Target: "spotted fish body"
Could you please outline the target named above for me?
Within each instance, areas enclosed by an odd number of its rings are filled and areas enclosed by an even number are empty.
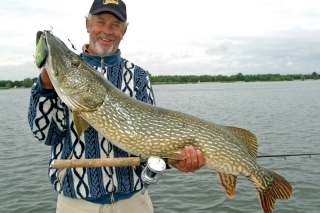
[[[81,134],[89,124],[110,141],[127,152],[145,157],[156,156],[173,158],[180,152],[181,148],[187,145],[192,145],[197,149],[201,150],[205,157],[207,167],[217,172],[221,183],[225,191],[230,197],[234,197],[237,176],[241,174],[248,178],[255,186],[258,192],[261,206],[264,213],[273,213],[275,199],[288,199],[293,191],[290,184],[281,176],[258,165],[255,159],[257,152],[257,138],[250,132],[241,128],[218,125],[196,117],[179,112],[150,105],[136,100],[124,94],[116,88],[79,56],[71,51],[56,37],[50,31],[44,31],[42,38],[46,42],[38,42],[39,45],[46,45],[48,50],[46,60],[45,67],[57,93],[62,100],[73,112],[77,131]]]

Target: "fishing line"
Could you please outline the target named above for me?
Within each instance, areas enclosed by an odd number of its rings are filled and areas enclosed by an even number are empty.
[[[271,155],[265,155],[255,157],[258,158],[273,157],[281,157],[285,159],[288,157],[295,156],[309,156],[310,159],[312,157],[310,156],[319,155],[320,155],[320,153],[301,153],[299,154],[287,154]]]
[[[59,33],[69,41],[72,47],[75,51],[82,52],[78,50],[77,49],[75,46],[67,36],[60,31],[56,30],[54,30],[52,26],[50,26],[51,28],[50,32],[51,30],[51,32],[55,31]]]

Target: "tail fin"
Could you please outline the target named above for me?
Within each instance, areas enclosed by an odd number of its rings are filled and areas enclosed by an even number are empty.
[[[264,213],[272,213],[274,209],[274,204],[277,198],[278,199],[282,199],[280,200],[288,199],[292,193],[292,188],[288,181],[286,179],[279,175],[273,172],[271,172],[273,176],[273,181],[269,187],[265,189],[259,188],[257,188],[259,195],[260,204],[262,208]]]

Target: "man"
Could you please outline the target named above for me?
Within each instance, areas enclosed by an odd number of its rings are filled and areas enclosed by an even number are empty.
[[[149,213],[154,211],[147,192],[143,195],[139,192],[143,186],[140,176],[142,168],[138,167],[117,167],[95,168],[49,169],[49,176],[55,190],[59,192],[57,204],[57,213],[67,213],[130,212]],[[89,35],[89,44],[84,45],[81,56],[91,65],[100,72],[115,86],[128,95],[146,103],[155,104],[153,92],[147,72],[141,68],[121,57],[121,53],[118,47],[126,32],[128,24],[125,3],[121,0],[94,0],[86,20],[86,28]],[[29,123],[34,136],[47,145],[51,146],[51,163],[53,159],[78,159],[127,157],[131,155],[111,143],[90,126],[80,137],[76,132],[70,110],[60,99],[53,88],[45,68],[42,68],[40,76],[36,84],[32,87],[28,117]],[[191,146],[186,146],[180,152],[187,158],[173,166],[183,172],[193,172],[204,165],[204,157],[202,153]]]

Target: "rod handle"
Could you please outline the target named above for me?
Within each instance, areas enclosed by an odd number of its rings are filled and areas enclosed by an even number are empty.
[[[69,168],[86,167],[111,167],[116,166],[114,167],[125,166],[136,166],[140,165],[140,158],[138,157],[127,157],[125,158],[115,158],[95,159],[75,159],[69,160],[55,159],[51,164],[52,168],[57,169]]]
[[[75,168],[82,167],[111,167],[132,166],[139,166],[141,162],[139,157],[126,157],[124,158],[115,158],[95,159],[63,159],[56,159],[52,161],[51,166],[54,169]],[[179,162],[178,160],[168,159],[167,162],[169,164],[175,164]]]

